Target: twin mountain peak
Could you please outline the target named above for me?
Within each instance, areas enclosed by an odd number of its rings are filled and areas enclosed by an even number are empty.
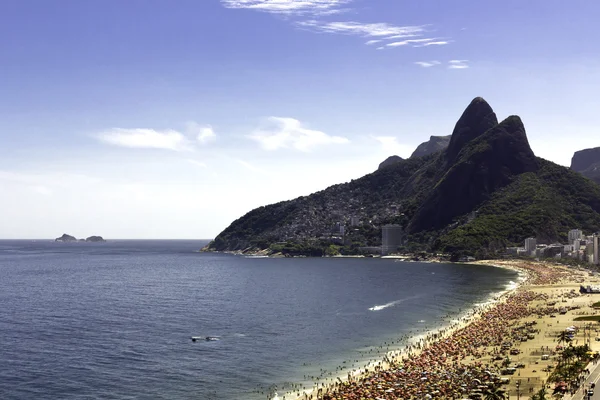
[[[600,177],[600,149],[574,157],[574,166],[571,170],[535,156],[529,144],[523,123],[518,116],[510,116],[500,123],[490,105],[480,96],[471,102],[457,122],[451,136],[432,136],[430,140],[420,145],[409,159],[391,158],[383,162],[377,171],[347,183],[336,185],[311,195],[255,209],[235,221],[209,244],[207,250],[281,252],[293,255],[320,255],[338,252],[345,254],[359,254],[364,247],[381,245],[381,227],[388,224],[402,225],[406,236],[404,250],[445,252],[455,255],[472,255],[479,258],[494,257],[508,246],[519,244],[527,237],[537,237],[540,242],[565,241],[568,230],[578,228],[591,233],[600,229],[600,186],[580,174],[577,169],[598,171]]]

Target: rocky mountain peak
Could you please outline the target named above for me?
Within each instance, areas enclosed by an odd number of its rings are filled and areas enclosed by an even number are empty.
[[[403,158],[400,157],[396,155],[394,155],[389,157],[381,163],[379,165],[378,170],[382,170],[381,169],[386,167],[397,163],[403,161]]]
[[[448,163],[453,163],[463,147],[472,140],[482,135],[487,131],[498,124],[496,115],[490,105],[482,97],[477,97],[471,101],[456,124],[452,134],[447,150],[446,155]]]
[[[450,223],[458,217],[477,208],[480,204],[488,199],[493,192],[511,183],[514,178],[522,173],[536,171],[538,167],[537,160],[529,145],[522,121],[518,116],[511,116],[485,133],[467,143],[456,157],[454,162],[426,200],[411,223],[412,232],[433,229],[438,229]]]
[[[571,169],[578,172],[581,172],[587,169],[592,165],[600,162],[600,147],[586,149],[575,152],[572,158],[571,165]]]
[[[412,154],[409,158],[423,157],[433,153],[435,153],[444,149],[447,148],[450,141],[451,135],[443,136],[437,136],[431,135],[429,141],[421,143]]]

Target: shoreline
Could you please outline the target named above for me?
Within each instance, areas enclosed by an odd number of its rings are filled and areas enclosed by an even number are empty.
[[[275,396],[274,399],[309,399],[326,398],[337,399],[336,393],[355,389],[359,391],[364,390],[363,384],[372,389],[367,383],[391,372],[398,374],[398,367],[416,362],[421,358],[427,358],[430,350],[463,335],[475,326],[482,319],[498,313],[501,308],[510,310],[515,305],[514,297],[527,300],[520,310],[526,317],[515,319],[511,326],[524,321],[533,324],[538,321],[531,321],[532,311],[524,312],[538,303],[546,301],[547,295],[536,291],[552,291],[576,288],[586,278],[593,276],[589,271],[578,268],[570,268],[556,264],[523,260],[487,260],[467,263],[471,265],[489,266],[511,270],[518,273],[519,277],[513,288],[503,290],[491,295],[492,300],[482,304],[476,304],[457,318],[453,318],[449,323],[412,336],[409,342],[385,353],[378,361],[368,362],[365,366],[334,377],[326,384],[319,383],[311,388]],[[472,349],[467,350],[457,350],[462,355],[457,362],[464,367],[477,369],[481,364],[478,357],[468,354]],[[530,373],[537,376],[526,377],[529,385],[533,379],[541,389],[544,384],[543,375],[531,368]],[[487,346],[477,346],[474,352],[489,355],[494,351]],[[509,398],[518,397],[513,384],[501,387],[510,393]],[[553,337],[544,332],[546,340],[537,339],[539,341],[552,343]],[[456,365],[444,365],[444,370],[452,370]],[[393,393],[394,388],[390,387],[385,393]],[[402,398],[389,396],[381,399]],[[515,346],[520,348],[524,345],[520,343]],[[536,361],[531,365],[536,365],[540,362]],[[547,349],[552,345],[546,345]],[[548,327],[553,325],[549,322]]]
[[[420,332],[416,331],[411,333],[406,338],[406,343],[400,344],[385,352],[383,356],[378,355],[376,360],[361,360],[367,363],[361,367],[344,372],[340,372],[336,375],[329,378],[329,384],[318,383],[309,388],[301,390],[299,395],[297,390],[292,392],[288,391],[282,394],[277,394],[270,400],[308,400],[312,394],[314,399],[318,399],[315,394],[335,387],[336,383],[346,383],[350,380],[357,380],[368,376],[370,372],[380,368],[386,370],[391,368],[393,359],[418,356],[423,350],[419,347],[432,344],[434,337],[436,341],[449,337],[455,332],[466,327],[473,322],[480,318],[481,314],[505,300],[507,296],[514,292],[525,283],[529,276],[519,269],[508,266],[485,265],[487,266],[509,270],[518,274],[516,282],[509,288],[504,288],[496,292],[491,293],[485,303],[474,303],[472,307],[459,312],[449,320],[441,319],[439,325],[431,328],[425,327],[426,331]],[[403,261],[401,256],[389,256],[381,259],[399,259]],[[439,263],[451,263],[441,261]],[[329,258],[339,258],[334,256]]]

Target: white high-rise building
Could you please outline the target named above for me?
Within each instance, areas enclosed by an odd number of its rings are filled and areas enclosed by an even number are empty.
[[[386,225],[382,227],[382,255],[386,255],[396,251],[402,244],[403,239],[404,235],[404,231],[400,225]]]
[[[527,254],[528,255],[532,255],[533,252],[535,252],[537,243],[536,238],[527,238],[525,241],[525,250]]]
[[[573,229],[568,232],[568,242],[569,244],[573,244],[575,240],[579,239],[580,240],[581,240],[583,236],[583,232],[581,230],[577,229]]]
[[[593,261],[596,265],[600,264],[600,259],[598,259],[598,250],[600,247],[600,236],[596,235],[594,235],[594,261]]]
[[[575,239],[573,243],[573,251],[579,251],[581,246],[581,239]]]

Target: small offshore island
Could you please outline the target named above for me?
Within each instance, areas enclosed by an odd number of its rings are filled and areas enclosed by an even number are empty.
[[[521,246],[527,238],[535,238],[538,244],[567,243],[567,233],[575,228],[588,232],[597,232],[600,228],[600,149],[588,149],[575,153],[570,169],[535,156],[529,144],[523,123],[518,116],[510,116],[500,123],[490,105],[483,98],[477,97],[469,104],[456,124],[451,136],[431,136],[430,140],[420,145],[408,160],[393,156],[382,162],[377,170],[361,178],[333,186],[319,192],[255,209],[235,221],[206,246],[202,251],[221,251],[266,256],[307,257],[406,254],[421,260],[439,257],[446,260],[498,259],[507,255],[507,249]]]
[[[55,239],[55,242],[106,242],[106,240],[101,236],[91,236],[85,239],[77,239],[76,237],[69,235],[65,233],[62,236]]]

